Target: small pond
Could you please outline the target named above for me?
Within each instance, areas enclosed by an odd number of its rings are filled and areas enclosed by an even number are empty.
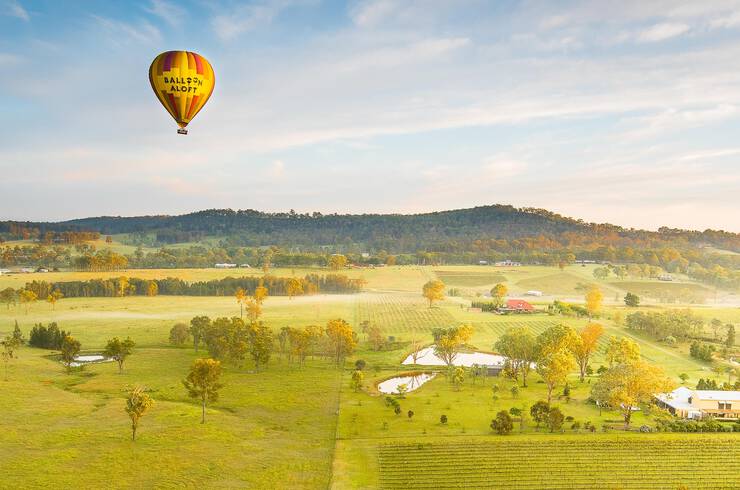
[[[504,356],[482,352],[462,352],[457,355],[452,365],[459,366],[470,367],[476,364],[480,366],[503,366],[505,360]],[[430,346],[420,350],[418,355],[416,364],[420,365],[435,366],[446,366],[445,362],[434,353],[434,347]],[[412,355],[409,355],[401,364],[408,365],[414,364]]]
[[[377,388],[381,393],[388,394],[398,394],[398,386],[404,384],[407,386],[407,393],[417,389],[422,385],[436,376],[436,373],[419,373],[419,374],[408,376],[399,376],[388,379],[378,384]]]
[[[74,357],[74,361],[70,364],[72,367],[76,367],[88,364],[107,362],[112,362],[114,359],[107,358],[102,355],[98,354],[91,354],[87,355],[80,355]]]

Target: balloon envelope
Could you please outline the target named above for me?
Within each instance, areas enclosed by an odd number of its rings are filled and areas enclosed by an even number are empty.
[[[214,72],[209,62],[203,57],[194,52],[184,51],[168,51],[157,56],[150,66],[149,77],[152,88],[159,100],[181,128],[185,128],[206,103],[211,95],[215,85],[215,79]]]

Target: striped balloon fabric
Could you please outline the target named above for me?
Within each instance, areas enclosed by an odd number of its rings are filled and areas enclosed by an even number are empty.
[[[156,95],[162,104],[176,121],[180,128],[178,132],[182,134],[187,134],[185,128],[206,103],[211,95],[215,85],[215,77],[214,72],[209,62],[199,54],[187,51],[168,51],[157,56],[152,63],[149,72],[150,83]]]

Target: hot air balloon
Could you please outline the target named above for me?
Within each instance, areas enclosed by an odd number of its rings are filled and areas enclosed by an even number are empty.
[[[175,120],[179,127],[178,134],[187,134],[186,126],[205,105],[212,93],[215,85],[215,75],[210,63],[203,57],[197,53],[186,51],[168,51],[157,56],[150,66],[149,77],[152,88],[160,102]]]

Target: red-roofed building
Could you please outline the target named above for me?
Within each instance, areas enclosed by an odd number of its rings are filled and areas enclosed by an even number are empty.
[[[530,312],[534,311],[534,307],[529,302],[519,299],[509,299],[506,303],[506,310],[520,312]]]

